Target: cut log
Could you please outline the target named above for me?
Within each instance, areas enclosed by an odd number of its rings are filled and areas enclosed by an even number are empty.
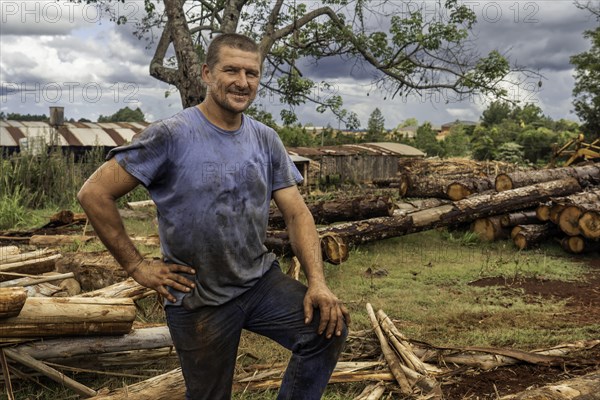
[[[38,360],[46,360],[51,359],[55,361],[61,359],[67,359],[72,357],[104,353],[111,353],[125,351],[154,349],[174,346],[167,326],[162,326],[149,328],[135,329],[129,333],[123,336],[107,337],[79,337],[51,339],[18,345],[15,349]]]
[[[481,218],[474,221],[471,226],[471,231],[477,234],[480,239],[486,241],[493,241],[498,240],[505,239],[509,237],[510,232],[508,228],[502,226],[502,220],[505,216],[493,216],[486,218]]]
[[[400,197],[437,198],[448,199],[447,189],[450,184],[454,182],[453,180],[442,177],[438,175],[411,175],[406,177],[408,182],[405,191],[399,191]]]
[[[521,211],[507,214],[502,216],[501,221],[501,226],[507,228],[511,228],[517,225],[522,225],[531,224],[539,222],[537,215],[536,210],[531,210],[527,211]]]
[[[600,400],[600,370],[585,375],[553,383],[542,387],[530,388],[522,392],[501,397],[499,400],[563,400]]]
[[[405,215],[410,213],[443,205],[450,203],[450,200],[445,199],[433,198],[429,198],[425,199],[417,199],[409,201],[405,201],[396,203],[396,210],[394,210],[393,216],[400,216]]]
[[[589,239],[596,240],[600,240],[600,211],[587,211],[579,218],[579,227],[582,235]]]
[[[392,216],[394,211],[395,205],[391,198],[386,196],[374,196],[357,196],[349,198],[330,201],[322,201],[307,204],[316,224],[330,224],[336,222],[357,220],[383,216]],[[269,218],[269,226],[273,228],[285,229],[285,222],[281,213],[276,207],[270,211]]]
[[[56,270],[61,273],[74,272],[75,278],[80,284],[83,291],[87,292],[104,288],[124,280],[128,277],[126,273],[109,253],[105,252],[90,252],[64,253],[62,258],[56,263]]]
[[[474,177],[470,178],[464,178],[459,181],[452,182],[447,186],[446,193],[448,198],[454,201],[461,200],[476,193],[480,193],[488,191],[494,188],[494,185],[489,178],[477,178]]]
[[[153,290],[145,287],[136,282],[133,278],[128,278],[125,280],[108,286],[103,288],[81,294],[76,297],[122,298],[129,298],[136,300],[147,297],[157,292]]]
[[[40,246],[59,246],[76,244],[85,243],[94,239],[94,236],[70,235],[32,235],[29,241],[29,245]]]
[[[391,187],[393,188],[398,187],[396,188],[406,187],[408,184],[407,180],[406,175],[399,175],[399,176],[388,178],[375,179],[371,182],[377,187],[382,188]]]
[[[27,292],[25,288],[19,287],[12,287],[10,288],[0,288],[0,319],[2,319],[17,316],[21,311],[24,305],[27,298]]]
[[[579,254],[587,252],[596,251],[600,250],[600,243],[590,241],[581,236],[569,236],[561,239],[560,242],[562,248],[567,252],[575,254]]]
[[[150,207],[154,207],[156,206],[153,200],[144,200],[146,201],[141,201],[127,202],[127,206],[132,209],[136,209]]]
[[[337,234],[329,232],[323,232],[320,237],[322,257],[324,261],[334,265],[338,265],[347,260],[349,255],[346,241],[338,236]],[[288,256],[293,255],[292,247],[289,241],[287,231],[267,231],[267,235],[264,244],[270,250],[281,256]]]
[[[319,234],[335,233],[342,237],[348,246],[354,246],[369,242],[445,226],[449,226],[471,222],[476,219],[531,207],[552,197],[562,196],[580,191],[580,186],[575,179],[570,178],[564,180],[547,182],[490,195],[483,195],[475,196],[438,207],[420,211],[399,217],[383,217],[354,222],[345,223],[319,229]]]
[[[538,183],[562,179],[570,177],[577,179],[582,187],[592,184],[596,184],[600,183],[600,165],[588,165],[579,167],[569,167],[548,169],[500,174],[495,178],[495,187],[498,192],[509,190],[521,187],[528,186]]]
[[[20,253],[20,251],[19,247],[12,245],[10,246],[0,246],[0,263],[6,262],[4,260],[10,256],[12,256],[16,255]]]
[[[6,281],[0,283],[0,288],[17,287],[23,287],[35,285],[46,282],[61,280],[74,277],[74,273],[67,273],[65,274],[54,274],[45,276],[35,277],[36,278],[30,277],[22,278]]]
[[[517,248],[521,250],[531,248],[538,245],[545,240],[549,238],[557,235],[559,231],[556,225],[551,223],[547,223],[542,225],[537,224],[527,225],[520,225],[520,229],[513,238],[513,241]]]
[[[557,224],[564,233],[570,236],[576,236],[581,234],[581,231],[579,227],[579,220],[582,215],[585,211],[584,206],[572,205],[568,205],[563,208],[558,217],[558,222]]]
[[[18,316],[4,319],[0,327],[0,337],[43,337],[69,335],[120,335],[130,332],[136,313],[135,305],[132,299],[73,298],[28,298],[23,308]]]
[[[0,260],[0,265],[5,265],[3,264],[25,261],[33,259],[37,259],[52,255],[57,253],[57,251],[52,249],[39,249],[39,250],[11,255],[7,255],[3,260]]]
[[[567,206],[563,204],[558,204],[553,202],[553,204],[550,208],[549,217],[549,221],[553,223],[558,225],[558,221],[561,211]]]
[[[536,209],[536,215],[537,219],[543,222],[546,222],[550,220],[550,211],[552,206],[552,202],[547,202],[540,204]]]
[[[61,254],[56,254],[50,256],[18,262],[14,262],[0,265],[0,282],[12,279],[12,276],[8,273],[15,273],[37,275],[55,270],[55,263],[61,258]]]

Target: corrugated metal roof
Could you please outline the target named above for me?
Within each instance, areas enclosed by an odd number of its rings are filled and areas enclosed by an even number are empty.
[[[314,157],[326,155],[339,156],[346,156],[363,154],[372,155],[393,155],[413,157],[424,157],[426,154],[411,146],[392,142],[351,144],[336,146],[326,146],[315,148],[301,147],[287,148],[290,154],[308,157]]]
[[[48,122],[0,120],[0,147],[15,147],[19,145],[19,139],[33,137],[43,137],[46,143],[52,143],[53,136],[57,138],[59,146],[101,146],[114,147],[130,141],[135,134],[140,132],[150,124],[148,123],[129,123],[125,122],[107,123],[67,122],[56,131]]]

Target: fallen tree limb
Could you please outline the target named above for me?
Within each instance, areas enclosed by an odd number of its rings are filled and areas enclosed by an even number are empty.
[[[600,371],[596,371],[586,375],[565,380],[541,387],[537,388],[528,389],[520,393],[503,396],[498,400],[540,400],[544,399],[553,400],[600,400]]]
[[[25,289],[18,287],[13,287],[11,288],[0,288],[0,319],[12,317],[17,316],[21,311],[24,305],[27,298],[27,292]]]
[[[129,298],[136,300],[150,296],[156,292],[153,290],[145,287],[136,282],[133,278],[128,278],[125,280],[100,289],[80,294],[75,297],[83,297],[88,298],[92,297],[107,298]]]
[[[2,282],[10,279],[9,275],[2,274],[3,272],[14,273],[19,273],[37,275],[47,272],[53,271],[55,268],[56,261],[61,258],[61,254],[57,254],[39,258],[31,259],[23,261],[7,263],[0,265],[0,282]]]

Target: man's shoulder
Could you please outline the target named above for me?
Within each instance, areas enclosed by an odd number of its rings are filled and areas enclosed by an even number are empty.
[[[278,137],[277,133],[274,129],[259,121],[245,114],[244,115],[245,123],[249,129],[251,129],[257,132],[262,135],[269,137]]]

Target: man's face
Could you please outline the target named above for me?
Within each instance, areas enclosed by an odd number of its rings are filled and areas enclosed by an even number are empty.
[[[240,113],[246,110],[250,106],[256,95],[260,79],[260,58],[259,53],[249,52],[233,48],[224,45],[220,50],[218,63],[210,70],[207,65],[203,65],[202,76],[209,89],[208,94],[216,104],[223,109],[232,113]]]

